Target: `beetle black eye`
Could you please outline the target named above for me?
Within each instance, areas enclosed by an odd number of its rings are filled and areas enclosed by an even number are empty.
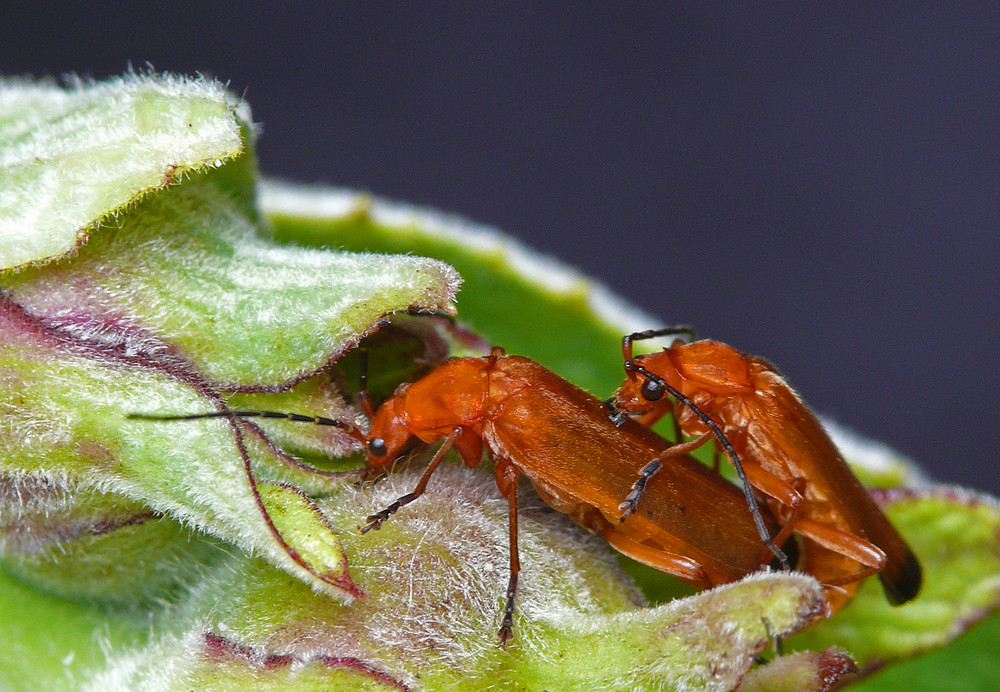
[[[378,457],[385,457],[387,454],[387,449],[384,440],[380,438],[372,438],[367,444],[368,450],[371,455]]]
[[[647,379],[642,386],[641,391],[642,396],[648,401],[656,401],[662,398],[664,394],[664,389],[657,380]]]

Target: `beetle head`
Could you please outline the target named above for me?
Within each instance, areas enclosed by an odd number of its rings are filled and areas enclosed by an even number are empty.
[[[403,453],[411,448],[418,441],[406,427],[395,413],[394,400],[390,399],[380,406],[372,420],[365,442],[367,462],[369,469],[380,471],[384,471]]]

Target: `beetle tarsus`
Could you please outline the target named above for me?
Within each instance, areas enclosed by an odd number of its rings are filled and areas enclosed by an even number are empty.
[[[609,420],[617,427],[621,427],[629,417],[627,413],[619,409],[614,402],[614,397],[612,397],[602,402],[608,412]]]
[[[409,503],[419,495],[416,493],[410,493],[401,497],[384,509],[375,514],[371,515],[366,518],[368,524],[360,530],[363,534],[371,530],[379,530],[384,522],[393,514],[404,505]]]
[[[517,586],[517,573],[512,571],[510,578],[506,594],[506,603],[501,626],[498,632],[498,636],[500,640],[500,647],[505,648],[513,633],[513,616],[515,609],[515,598]]]
[[[373,530],[379,530],[383,522],[388,518],[388,513],[383,517],[381,512],[380,514],[371,515],[366,518],[367,524],[359,529],[362,534],[363,534]]]
[[[660,470],[662,463],[660,459],[656,458],[648,463],[640,472],[639,476],[632,486],[631,490],[624,501],[619,505],[618,509],[623,510],[623,514],[619,517],[619,521],[623,522],[628,516],[636,511],[640,499],[645,489],[648,480]]]

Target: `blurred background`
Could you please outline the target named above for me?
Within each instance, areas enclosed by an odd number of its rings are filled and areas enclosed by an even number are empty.
[[[691,323],[700,333],[772,360],[814,409],[904,452],[941,480],[1000,493],[997,455],[1000,360],[993,338],[998,330],[1000,235],[1000,12],[975,3],[829,7],[824,4],[699,3],[634,7],[568,2],[460,5],[451,3],[293,3],[288,9],[253,1],[217,8],[200,3],[54,3],[7,0],[0,30],[0,74],[59,76],[69,72],[100,78],[150,64],[158,70],[213,75],[246,96],[265,132],[258,149],[266,175],[359,188],[390,199],[435,207],[499,228],[601,280],[664,324]]]

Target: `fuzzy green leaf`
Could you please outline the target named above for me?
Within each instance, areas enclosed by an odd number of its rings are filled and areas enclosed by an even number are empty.
[[[3,281],[9,296],[33,315],[76,331],[100,331],[112,323],[137,327],[157,336],[192,365],[196,372],[225,388],[258,390],[286,386],[307,374],[315,372],[349,348],[384,315],[413,306],[429,310],[448,309],[459,282],[457,275],[443,263],[414,257],[337,253],[276,245],[260,238],[252,212],[222,188],[223,170],[192,178],[168,193],[150,195],[120,220],[121,228],[97,231],[71,262],[25,270]]]
[[[113,493],[99,492],[92,487],[63,478],[41,476],[37,474],[0,475],[0,564],[12,575],[42,591],[66,598],[129,606],[171,598],[198,578],[201,567],[218,555],[219,545],[166,518],[157,515],[146,505]]]
[[[245,147],[240,120],[249,121],[249,109],[214,81],[148,75],[130,75],[107,83],[62,88],[50,83],[21,81],[0,82],[0,270],[54,259],[72,252],[85,241],[89,229],[149,191],[161,188],[191,171],[218,164],[241,154]]]
[[[576,384],[602,397],[609,396],[622,380],[621,335],[655,325],[654,318],[625,303],[599,283],[572,270],[551,257],[543,257],[497,231],[429,211],[372,199],[354,191],[295,186],[265,181],[260,186],[262,209],[272,223],[273,237],[286,242],[319,247],[336,247],[359,252],[411,253],[445,260],[464,277],[459,309],[462,322],[511,353],[527,355]]]
[[[2,514],[21,512],[26,501],[41,504],[47,521],[57,518],[64,530],[53,543],[80,533],[65,534],[65,528],[95,516],[93,489],[99,488],[144,505],[146,509],[132,510],[139,515],[162,512],[250,550],[258,550],[296,575],[334,594],[353,596],[342,554],[322,553],[325,562],[317,564],[290,556],[286,543],[301,555],[316,552],[296,547],[296,542],[314,533],[336,546],[336,539],[319,516],[309,519],[310,500],[294,493],[258,494],[246,470],[249,450],[277,465],[281,463],[266,446],[258,445],[247,451],[240,430],[223,419],[170,425],[126,418],[128,412],[177,406],[210,411],[214,403],[189,384],[155,368],[113,363],[82,351],[80,344],[62,343],[7,300],[0,300],[0,369],[6,374],[2,381],[3,416],[0,420],[0,470],[15,482],[29,475],[42,479],[67,479],[54,497],[50,489],[57,481],[34,485],[39,497],[26,492],[6,493]],[[269,513],[283,516],[291,512],[298,517],[296,530],[284,538],[269,525]],[[114,521],[114,514],[103,507],[100,522]],[[18,530],[30,533],[30,524],[19,524]]]
[[[248,457],[241,429],[257,434],[255,426],[236,427],[220,420],[184,425],[125,420],[131,412],[209,411],[219,407],[223,389],[273,389],[310,376],[390,313],[413,307],[447,311],[459,280],[448,266],[419,258],[345,254],[281,247],[259,237],[259,217],[253,205],[254,173],[250,155],[192,176],[181,185],[149,195],[119,214],[114,227],[101,227],[70,261],[23,269],[4,277],[0,301],[6,329],[0,339],[4,372],[0,467],[13,479],[28,473],[76,488],[59,512],[52,513],[64,534],[67,525],[115,522],[90,504],[96,488],[144,505],[138,513],[162,512],[268,557],[320,590],[355,596],[338,543],[308,497],[289,489],[259,493],[248,470],[251,460],[278,469],[291,460],[267,444],[256,444]],[[196,136],[185,150],[210,151],[213,130],[191,111],[189,91],[217,93],[221,103],[235,102],[215,85],[194,87],[182,80],[138,78],[73,92],[66,109],[83,102],[90,111],[115,111],[106,118],[140,123],[142,136],[159,137],[158,111],[168,123],[182,117]],[[12,108],[5,127],[58,152],[66,133],[33,110]],[[129,151],[135,132],[113,128],[100,136],[119,136],[118,147]],[[58,164],[47,175],[56,181],[73,182],[73,169]],[[52,194],[31,181],[13,191],[22,196]],[[237,127],[238,144],[230,155],[247,151],[246,130]],[[121,102],[119,89],[128,86],[133,94]],[[15,89],[10,102],[19,103],[24,89]],[[52,93],[34,100],[39,109],[57,90]],[[65,551],[65,534],[52,544]],[[24,498],[18,496],[7,508],[10,513]]]

